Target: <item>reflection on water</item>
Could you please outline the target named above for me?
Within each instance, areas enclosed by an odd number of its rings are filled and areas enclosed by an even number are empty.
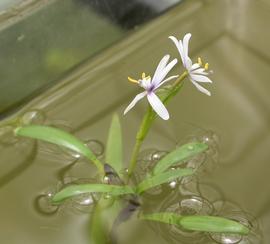
[[[172,205],[185,200],[182,206],[186,208],[195,201],[197,211],[202,206],[214,206],[216,214],[244,219],[253,225],[254,232],[239,243],[269,243],[270,238],[269,197],[268,191],[270,130],[269,129],[269,95],[270,85],[268,81],[270,60],[269,33],[262,30],[267,30],[269,21],[269,8],[264,1],[211,1],[197,1],[190,0],[131,35],[113,47],[81,65],[60,80],[59,84],[24,107],[16,115],[21,115],[28,111],[41,111],[46,114],[45,123],[64,121],[68,123],[69,130],[84,141],[96,139],[104,144],[106,138],[113,110],[122,113],[127,102],[138,92],[126,80],[127,76],[135,76],[143,71],[152,72],[159,58],[168,52],[173,56],[177,55],[167,39],[167,35],[176,34],[180,37],[189,31],[193,34],[191,55],[195,57],[202,56],[206,58],[215,72],[213,78],[212,97],[208,98],[197,92],[192,85],[186,82],[181,93],[168,105],[172,119],[168,122],[157,120],[142,150],[154,148],[148,153],[155,160],[160,156],[152,153],[167,153],[191,135],[201,138],[202,130],[206,130],[216,148],[198,170],[197,178],[192,178],[171,189],[168,185],[163,186],[172,192]],[[32,206],[38,197],[50,193],[50,188],[67,179],[91,179],[95,177],[94,167],[73,156],[54,147],[55,154],[42,151],[47,145],[38,143],[38,151],[32,140],[20,140],[11,147],[9,142],[15,139],[7,127],[3,131],[7,142],[0,145],[2,167],[0,175],[1,196],[0,209],[1,221],[6,224],[1,227],[0,242],[13,244],[24,243],[56,244],[61,243],[71,244],[75,243],[88,244],[88,215],[75,211],[64,210],[50,216],[43,216]],[[120,227],[121,234],[119,244],[130,243],[142,244],[147,243],[167,244],[172,242],[159,236],[143,222],[133,218]],[[125,162],[128,162],[136,130],[147,105],[142,101],[130,114],[122,118],[125,144]],[[156,207],[157,200],[164,197],[166,190],[160,189],[146,196],[150,209]],[[208,243],[210,239],[221,241],[228,236],[209,236],[203,235],[198,238]],[[176,233],[180,230],[172,230],[165,225],[157,227],[160,233]],[[237,216],[223,208],[229,205],[230,211],[237,211]],[[256,220],[255,222],[246,212],[253,214]],[[180,193],[183,198],[174,199]],[[200,163],[205,158],[197,158]],[[227,203],[236,202],[237,206]],[[181,204],[176,205],[181,211]],[[264,241],[259,242],[261,235]]]

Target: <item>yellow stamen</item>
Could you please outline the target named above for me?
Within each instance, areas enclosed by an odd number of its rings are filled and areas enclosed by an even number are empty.
[[[204,67],[205,70],[208,70],[209,68],[209,64],[207,62]]]
[[[128,77],[128,80],[131,82],[135,83],[139,83],[138,80],[136,80],[130,77]]]
[[[203,65],[202,60],[199,56],[198,58],[198,63],[201,67]]]
[[[146,76],[146,75],[143,71],[142,75],[142,79],[147,79],[145,80],[151,79],[151,76]]]

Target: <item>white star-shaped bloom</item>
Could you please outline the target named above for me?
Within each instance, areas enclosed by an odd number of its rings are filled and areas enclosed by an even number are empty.
[[[154,111],[159,115],[162,119],[167,120],[169,119],[169,114],[166,108],[155,92],[158,88],[166,82],[178,77],[178,75],[174,76],[171,76],[165,79],[165,78],[170,71],[175,65],[177,63],[177,59],[172,60],[169,64],[168,62],[170,57],[169,55],[165,55],[161,60],[157,67],[153,77],[152,80],[150,76],[146,76],[145,73],[142,73],[142,78],[138,80],[133,79],[129,77],[128,78],[129,81],[136,83],[145,90],[145,91],[136,95],[132,102],[131,102],[125,110],[124,113],[125,114],[131,109],[135,106],[136,103],[144,97],[147,96],[147,98]]]
[[[188,51],[189,43],[191,36],[190,32],[184,36],[183,41],[182,40],[178,40],[177,38],[173,36],[169,36],[169,38],[173,41],[177,48],[181,58],[184,68],[187,70],[188,74],[190,80],[199,91],[211,97],[211,93],[206,88],[202,87],[199,83],[212,83],[212,81],[208,78],[209,72],[207,72],[209,64],[207,62],[203,68],[201,58],[198,58],[198,63],[196,63],[192,64],[192,61],[188,55]]]

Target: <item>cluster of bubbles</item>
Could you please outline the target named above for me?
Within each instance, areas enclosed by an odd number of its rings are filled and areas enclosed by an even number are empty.
[[[245,236],[237,234],[219,233],[206,233],[195,231],[188,231],[173,225],[166,225],[156,222],[149,222],[152,229],[161,235],[169,243],[188,243],[202,244],[207,243],[212,244],[216,243],[223,244],[258,244],[262,242],[262,236],[260,232],[260,227],[257,221],[249,214],[244,212],[240,207],[233,203],[221,200],[223,198],[219,191],[212,186],[199,183],[195,179],[184,186],[180,185],[177,193],[176,191],[168,193],[160,205],[156,206],[155,212],[173,212],[182,215],[206,215],[219,216],[234,220],[247,226],[251,231],[249,235]]]
[[[249,235],[245,236],[235,234],[217,233],[205,233],[193,231],[186,231],[175,226],[171,225],[165,225],[155,222],[150,222],[150,225],[170,243],[191,243],[198,244],[202,243],[237,244],[257,244],[261,243],[260,227],[253,217],[243,211],[235,204],[221,200],[219,199],[224,199],[219,190],[210,185],[199,183],[198,179],[206,172],[211,171],[217,165],[219,152],[218,147],[218,138],[216,134],[210,131],[204,132],[188,138],[177,146],[190,142],[205,142],[209,147],[207,151],[199,154],[185,161],[180,167],[185,167],[192,168],[197,172],[196,176],[186,177],[155,187],[143,195],[144,210],[148,208],[157,212],[165,211],[177,213],[181,215],[213,215],[222,216],[239,222],[249,227],[251,231]],[[76,152],[49,144],[40,142],[40,151],[53,155],[58,155],[62,161],[69,162],[69,164],[61,169],[58,175],[59,183],[54,189],[50,189],[45,191],[35,198],[34,205],[36,211],[43,215],[50,216],[56,214],[59,210],[68,208],[81,213],[87,213],[91,212],[96,202],[100,199],[101,195],[96,193],[82,194],[67,201],[63,204],[59,205],[52,204],[52,198],[56,192],[71,184],[98,183],[96,175],[89,178],[89,164]],[[44,113],[39,110],[32,110],[23,114],[20,118],[0,127],[0,145],[12,145],[20,139],[14,135],[14,129],[19,126],[32,124],[36,124],[40,125],[44,124],[53,126],[71,132],[73,128],[64,121],[48,121]],[[169,152],[155,149],[147,149],[141,153],[139,158],[136,172],[134,174],[132,181],[136,184],[144,179],[152,170],[157,162]],[[104,146],[99,140],[88,139],[84,141],[86,146],[90,148],[97,157],[102,158],[104,153]],[[115,172],[108,166],[105,170],[107,173],[103,179],[103,183],[112,184],[122,184],[121,180]],[[128,211],[131,205],[132,211],[139,206],[130,203]],[[110,195],[104,196],[101,196],[110,199]],[[176,164],[171,170],[178,167]],[[123,212],[124,219],[127,214]],[[85,172],[86,176],[82,176]]]
[[[207,131],[197,135],[189,137],[178,146],[191,142],[203,142],[207,144],[209,148],[206,152],[197,155],[191,159],[186,160],[180,167],[186,167],[193,168],[196,172],[195,176],[190,176],[161,185],[154,188],[144,194],[144,211],[165,212],[170,212],[177,213],[181,215],[205,215],[220,216],[237,221],[245,225],[251,229],[250,235],[245,236],[234,234],[206,233],[195,231],[187,231],[172,225],[167,225],[157,222],[149,222],[150,226],[166,240],[170,243],[188,243],[200,244],[207,243],[212,244],[216,243],[223,244],[257,244],[261,243],[261,238],[260,229],[256,220],[242,210],[236,205],[229,202],[223,201],[224,197],[219,189],[212,185],[199,182],[199,179],[207,173],[215,168],[218,162],[218,138],[216,134],[210,131]],[[135,181],[141,181],[144,176],[154,168],[155,164],[169,152],[152,149],[147,149],[141,153],[137,171],[135,175]]]
[[[96,203],[100,197],[100,194],[94,193],[81,194],[71,199],[66,201],[60,205],[56,205],[52,204],[52,198],[55,193],[66,187],[70,185],[79,184],[84,184],[97,183],[100,181],[97,175],[91,175],[91,172],[96,172],[93,165],[88,162],[85,158],[75,152],[71,150],[63,149],[57,146],[54,150],[49,144],[48,147],[56,152],[55,150],[59,150],[57,154],[59,158],[60,156],[67,164],[67,159],[70,159],[69,163],[63,167],[59,170],[57,175],[59,182],[55,190],[46,192],[37,197],[36,202],[36,209],[39,213],[47,215],[57,213],[61,209],[65,211],[68,209],[76,213],[90,213],[93,209]],[[94,154],[98,157],[102,157],[104,153],[104,145],[100,142],[96,140],[89,139],[84,141],[85,145],[91,149]],[[110,197],[105,195],[105,199]],[[43,148],[44,150],[45,143]]]
[[[48,216],[58,213],[60,209],[64,209],[68,208],[81,213],[89,213],[98,199],[98,194],[82,194],[76,197],[62,205],[52,204],[52,198],[56,192],[71,184],[93,183],[98,181],[95,176],[89,176],[92,178],[88,178],[91,171],[93,172],[90,164],[79,154],[71,150],[48,143],[40,141],[38,143],[38,150],[49,158],[54,157],[60,162],[64,162],[65,166],[60,169],[57,176],[59,181],[58,185],[52,189],[45,190],[34,199],[34,207],[36,211],[43,215]],[[37,109],[27,111],[19,117],[14,119],[11,119],[5,124],[0,127],[0,145],[9,147],[19,142],[25,144],[28,139],[17,137],[14,133],[14,131],[17,127],[31,125],[47,125],[64,130],[68,132],[72,132],[72,127],[64,121],[60,120],[48,120],[44,112]],[[104,146],[100,141],[92,139],[84,139],[84,144],[91,149],[94,154],[98,157],[102,157],[104,153]],[[85,178],[83,178],[83,174],[85,174]]]
[[[35,198],[34,205],[35,210],[39,213],[44,216],[49,216],[57,214],[61,210],[65,211],[68,209],[75,213],[90,213],[93,209],[93,208],[100,197],[100,195],[96,193],[89,193],[81,194],[71,199],[66,201],[62,204],[56,204],[52,203],[52,199],[55,193],[66,187],[70,185],[79,184],[88,184],[96,182],[96,179],[92,178],[92,179],[87,178],[85,179],[80,179],[70,178],[66,177],[63,181],[59,181],[58,185],[54,189],[50,189],[42,193]]]
[[[218,138],[216,134],[210,131],[208,131],[188,138],[177,145],[178,147],[186,143],[195,142],[205,142],[208,146],[208,150],[182,162],[181,161],[181,165],[175,165],[170,169],[173,170],[180,167],[191,168],[195,170],[197,176],[209,171],[214,168],[218,161]],[[136,173],[135,171],[134,176],[134,182],[137,183],[143,180],[153,169],[157,162],[170,152],[154,149],[147,149],[142,151],[139,157]],[[167,184],[160,185],[149,190],[144,195],[148,202],[155,201],[156,203],[156,198],[160,198],[163,194],[166,195],[168,191],[176,190],[179,186],[183,186],[194,180],[194,176],[189,176],[178,180],[173,180]]]

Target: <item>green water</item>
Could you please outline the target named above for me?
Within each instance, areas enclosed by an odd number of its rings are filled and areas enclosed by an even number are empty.
[[[269,88],[270,34],[266,31],[270,15],[270,1],[231,1],[229,6],[228,1],[187,1],[139,30],[132,33],[125,39],[95,57],[82,64],[60,79],[56,85],[30,102],[13,116],[21,115],[27,111],[37,109],[46,115],[46,122],[70,130],[82,139],[96,139],[104,143],[106,139],[112,113],[116,111],[121,114],[128,103],[138,91],[137,87],[127,81],[126,76],[137,77],[143,72],[152,73],[160,58],[166,53],[178,56],[173,46],[166,37],[172,34],[182,37],[186,32],[192,32],[191,51],[193,58],[200,56],[207,60],[214,71],[211,79],[215,82],[210,88],[213,97],[207,97],[200,93],[187,80],[181,92],[168,106],[171,116],[169,122],[157,120],[151,133],[144,144],[144,148],[152,148],[162,150],[170,150],[177,144],[185,141],[192,136],[200,136],[211,131],[218,136],[219,158],[218,163],[211,161],[204,165],[205,170],[197,176],[203,188],[203,195],[211,201],[225,200],[234,204],[228,204],[234,211],[238,205],[241,211],[250,213],[257,218],[264,240],[257,243],[269,243],[270,211],[269,205],[270,199],[267,186],[270,171],[269,162],[270,154],[268,149],[270,144],[269,113],[270,100],[268,94]],[[35,207],[37,197],[56,188],[60,180],[91,177],[93,173],[92,167],[82,163],[71,169],[66,169],[75,159],[56,148],[40,143],[36,148],[32,140],[21,140],[14,145],[1,145],[1,163],[0,184],[1,200],[0,204],[1,226],[0,242],[12,244],[23,243],[67,243],[88,243],[89,215],[76,210],[70,206],[62,208],[54,214],[45,215]],[[119,243],[174,243],[168,239],[161,238],[159,234],[168,233],[165,226],[151,226],[134,218],[119,228]],[[142,101],[127,115],[121,118],[124,127],[125,157],[128,160],[139,123],[146,108],[146,101]],[[180,238],[177,243],[211,243],[211,240],[199,242],[200,237],[196,236],[192,242],[186,242]],[[177,193],[172,195],[173,202]]]

